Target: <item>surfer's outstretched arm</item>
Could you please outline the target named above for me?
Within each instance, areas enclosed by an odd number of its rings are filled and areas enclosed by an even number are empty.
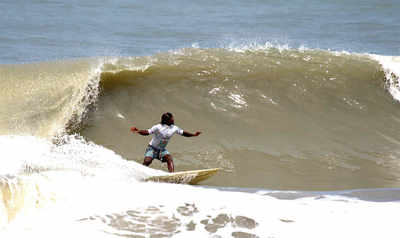
[[[202,133],[198,131],[194,133],[186,132],[188,131],[183,131],[183,132],[182,136],[187,137],[193,137],[198,136]]]
[[[139,129],[135,127],[131,127],[130,129],[133,133],[137,133],[136,132],[141,135],[146,136],[150,134],[148,131],[149,130],[139,130]]]

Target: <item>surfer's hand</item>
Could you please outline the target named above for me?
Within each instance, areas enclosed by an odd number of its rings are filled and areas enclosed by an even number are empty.
[[[197,132],[193,134],[193,133],[185,131],[184,130],[182,135],[185,137],[193,137],[198,136],[202,133],[198,131]]]
[[[130,130],[134,133],[138,131],[139,130],[135,127],[131,127]]]

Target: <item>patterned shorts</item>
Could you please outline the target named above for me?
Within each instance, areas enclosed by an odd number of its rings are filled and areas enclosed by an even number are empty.
[[[155,148],[149,145],[146,149],[145,153],[145,157],[149,157],[151,158],[160,160],[162,162],[166,162],[166,160],[164,158],[165,156],[170,154],[166,149],[162,149],[162,150]]]

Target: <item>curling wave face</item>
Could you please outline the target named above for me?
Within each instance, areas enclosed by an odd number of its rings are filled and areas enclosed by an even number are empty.
[[[201,130],[205,133],[197,140],[182,140],[177,136],[169,148],[173,153],[176,165],[182,170],[210,167],[222,167],[228,173],[211,181],[212,185],[301,189],[341,189],[367,187],[384,187],[397,185],[398,162],[396,161],[400,139],[397,132],[400,118],[397,101],[398,83],[398,58],[306,49],[295,49],[267,45],[222,49],[210,49],[188,48],[142,57],[91,59],[19,65],[5,65],[1,66],[2,84],[1,109],[4,116],[0,122],[2,134],[25,134],[50,139],[65,133],[78,133],[87,139],[111,149],[129,160],[141,161],[147,141],[129,133],[128,129],[132,124],[144,129],[158,122],[161,114],[168,110],[175,114],[177,124],[187,130]],[[155,168],[164,168],[159,164],[154,164]]]
[[[391,70],[396,68],[382,62],[396,63],[396,58],[384,57],[378,60],[375,56],[317,50],[284,48],[267,46],[254,48],[224,49],[202,49],[192,48],[163,53],[147,57],[119,58],[105,62],[100,78],[101,91],[96,110],[91,112],[80,133],[91,140],[120,152],[125,158],[140,161],[147,141],[129,134],[127,128],[133,124],[144,129],[159,121],[159,116],[166,111],[174,112],[177,124],[185,129],[204,130],[204,136],[195,141],[177,138],[170,144],[170,151],[174,152],[177,166],[182,169],[221,167],[228,171],[226,178],[213,181],[217,185],[301,189],[334,189],[393,186],[397,184],[398,163],[396,159],[400,139],[396,129],[400,118],[397,101],[395,96],[397,77]]]

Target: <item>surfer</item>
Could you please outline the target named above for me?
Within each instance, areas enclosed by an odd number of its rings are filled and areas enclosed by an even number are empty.
[[[157,159],[164,163],[166,162],[168,167],[169,172],[174,172],[174,165],[172,157],[170,153],[165,149],[171,137],[176,133],[181,135],[185,137],[191,137],[198,136],[202,133],[198,131],[194,133],[194,134],[183,130],[178,127],[174,125],[174,118],[171,113],[167,112],[162,115],[161,119],[161,123],[154,126],[147,130],[140,130],[135,127],[131,127],[131,131],[134,133],[137,133],[143,136],[147,136],[153,133],[153,137],[148,146],[145,152],[145,156],[144,160],[143,165],[148,166],[152,163],[153,159]]]

